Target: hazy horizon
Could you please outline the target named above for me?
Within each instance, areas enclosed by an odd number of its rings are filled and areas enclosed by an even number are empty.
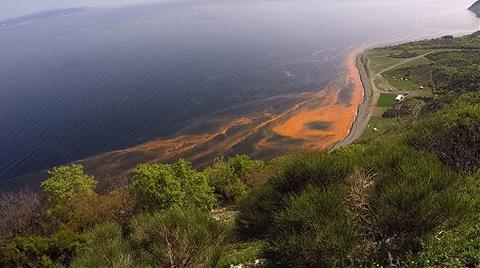
[[[0,21],[14,18],[39,12],[55,9],[60,9],[78,7],[112,7],[128,5],[132,5],[150,3],[174,1],[180,1],[178,0],[100,0],[72,0],[68,1],[60,0],[45,0],[41,1],[31,0],[18,0],[5,3],[2,3],[2,7],[0,10]]]
[[[58,9],[78,7],[118,7],[126,5],[138,5],[150,3],[159,3],[164,2],[183,1],[181,0],[99,0],[72,0],[68,1],[60,0],[45,0],[41,1],[31,0],[18,0],[5,3],[2,4],[2,8],[0,10],[0,21],[14,18],[35,13],[54,9]],[[459,0],[458,4],[465,4],[467,8],[476,1],[474,0]],[[358,0],[318,0],[316,1],[335,2],[356,1]],[[446,1],[437,1],[438,5]],[[290,0],[274,0],[277,1],[292,1]],[[368,0],[364,2],[372,1],[373,0]],[[388,0],[391,1],[399,1],[397,0]]]

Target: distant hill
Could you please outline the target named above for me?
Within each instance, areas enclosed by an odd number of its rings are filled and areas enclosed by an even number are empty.
[[[0,26],[10,26],[19,24],[26,23],[39,20],[62,16],[78,13],[86,11],[92,9],[87,7],[74,7],[76,8],[56,9],[38,12],[2,21],[0,21]]]
[[[480,17],[480,0],[477,1],[468,9],[473,12],[478,16],[476,17]]]

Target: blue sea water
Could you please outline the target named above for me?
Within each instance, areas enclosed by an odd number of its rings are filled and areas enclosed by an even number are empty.
[[[92,8],[75,13],[21,21],[13,25],[0,26],[0,187],[4,180],[103,152],[133,146],[152,139],[170,137],[190,119],[206,115],[231,106],[281,94],[319,90],[344,71],[343,59],[351,49],[362,45],[381,44],[438,36],[450,33],[468,33],[479,29],[478,20],[466,10],[470,1],[448,0],[441,1],[415,0],[404,1],[374,0],[225,1],[213,0],[197,1],[186,0],[152,4],[112,8]]]

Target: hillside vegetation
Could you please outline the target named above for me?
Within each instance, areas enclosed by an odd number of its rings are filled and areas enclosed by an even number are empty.
[[[383,73],[386,83],[393,76],[405,78],[417,87],[419,83],[429,88],[431,94],[410,95],[404,103],[421,101],[416,113],[395,114],[394,118],[375,117],[371,123],[386,127],[377,133],[373,131],[351,146],[331,152],[311,152],[280,157],[264,162],[241,156],[219,160],[202,170],[197,170],[186,160],[181,159],[172,164],[147,164],[138,166],[129,180],[106,193],[95,193],[96,179],[86,174],[81,166],[73,164],[52,169],[48,180],[41,184],[41,193],[28,192],[4,193],[0,196],[0,267],[358,267],[480,267],[480,74],[479,33],[455,39],[447,38],[412,43],[373,51],[371,67],[405,58],[426,54],[419,62],[402,65]],[[405,90],[390,84],[392,93]],[[394,102],[392,109],[404,105]]]

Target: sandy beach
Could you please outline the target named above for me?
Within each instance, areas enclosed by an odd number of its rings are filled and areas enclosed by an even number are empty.
[[[371,77],[371,73],[368,67],[368,60],[366,56],[367,51],[363,51],[357,56],[355,65],[359,73],[360,78],[363,89],[364,100],[358,107],[356,118],[353,123],[347,136],[342,140],[335,145],[332,149],[333,150],[347,146],[351,144],[360,137],[368,126],[368,124],[372,116],[375,105],[378,99],[379,94],[375,87]]]

